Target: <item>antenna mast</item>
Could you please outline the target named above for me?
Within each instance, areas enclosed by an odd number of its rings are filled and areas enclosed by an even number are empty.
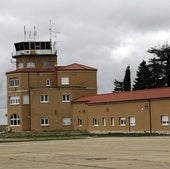
[[[37,34],[36,28],[34,25],[34,30],[32,31],[26,31],[25,25],[24,27],[24,40],[27,41],[27,38],[29,40],[33,39],[35,42]]]
[[[60,32],[54,31],[52,29],[52,24],[50,19],[49,35],[50,37],[51,46],[54,53],[56,53],[57,56],[57,41],[58,43],[57,38],[57,34],[60,34]],[[55,35],[55,39],[53,43],[52,41],[52,33],[56,34]]]

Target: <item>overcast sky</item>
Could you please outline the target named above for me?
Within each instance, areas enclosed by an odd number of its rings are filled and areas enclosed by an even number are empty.
[[[5,72],[15,69],[15,65],[10,62],[12,52],[14,52],[14,42],[24,41],[24,25],[27,31],[32,31],[35,26],[38,33],[36,39],[39,40],[49,40],[49,33],[50,19],[52,24],[52,29],[57,32],[61,32],[57,36],[58,44],[57,42],[58,56],[58,65],[65,65],[75,63],[85,64],[85,65],[94,67],[98,69],[98,93],[105,93],[112,92],[113,88],[113,82],[115,79],[119,80],[123,79],[126,67],[130,64],[132,80],[135,78],[138,65],[143,60],[147,60],[152,57],[151,55],[146,52],[149,48],[170,41],[170,0],[0,0],[0,81],[1,79],[0,88],[0,107],[6,107],[6,79]],[[55,40],[55,35],[53,34],[53,40]]]

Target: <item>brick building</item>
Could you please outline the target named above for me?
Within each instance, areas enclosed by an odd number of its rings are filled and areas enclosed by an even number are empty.
[[[53,52],[50,41],[37,41],[35,42],[29,41],[27,42],[23,42],[15,43],[16,54],[12,56],[16,61],[16,69],[6,73],[7,77],[8,117],[8,125],[12,131],[38,131],[71,130],[79,130],[95,132],[170,132],[169,120],[170,112],[170,88],[165,88],[126,92],[97,95],[97,69],[80,64],[75,63],[67,66],[57,66],[57,56],[55,52]]]

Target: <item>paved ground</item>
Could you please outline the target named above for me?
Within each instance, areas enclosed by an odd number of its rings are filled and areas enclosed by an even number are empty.
[[[96,138],[73,140],[65,140],[47,141],[8,143],[0,143],[0,168],[5,169],[163,169],[170,169],[170,137],[113,137],[109,138]]]

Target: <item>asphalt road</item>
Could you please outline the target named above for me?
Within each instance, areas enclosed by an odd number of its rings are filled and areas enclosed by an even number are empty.
[[[163,169],[170,169],[170,137],[168,136],[160,137],[121,137],[99,138],[95,138],[72,140],[67,140],[45,141],[22,142],[6,143],[0,143],[0,169],[66,169]]]

